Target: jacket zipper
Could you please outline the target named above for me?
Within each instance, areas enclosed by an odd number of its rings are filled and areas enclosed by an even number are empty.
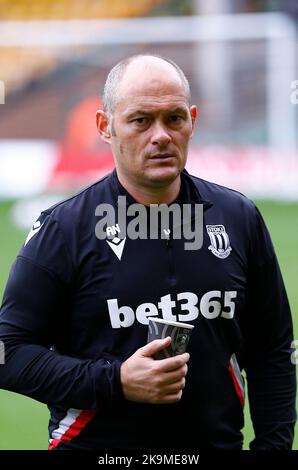
[[[172,231],[171,231],[168,236],[166,240],[166,244],[168,253],[169,271],[169,280],[170,278],[171,287],[175,287],[174,286],[176,283],[176,275],[174,261],[173,252],[173,248]]]

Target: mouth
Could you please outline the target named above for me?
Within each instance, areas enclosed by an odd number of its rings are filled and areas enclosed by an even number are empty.
[[[172,154],[156,154],[149,157],[150,160],[162,161],[171,160],[169,159],[173,159],[176,157]]]

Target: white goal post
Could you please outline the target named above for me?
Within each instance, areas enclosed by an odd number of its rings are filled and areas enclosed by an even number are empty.
[[[216,15],[180,17],[150,17],[130,19],[104,20],[6,21],[0,22],[0,47],[32,47],[43,48],[47,47],[64,48],[75,46],[86,46],[128,44],[142,43],[147,44],[225,41],[238,40],[266,40],[267,95],[266,99],[267,127],[269,146],[277,151],[287,149],[290,156],[297,149],[296,106],[290,103],[291,85],[297,77],[296,61],[297,47],[297,39],[295,26],[290,18],[280,13],[252,13],[248,14]]]

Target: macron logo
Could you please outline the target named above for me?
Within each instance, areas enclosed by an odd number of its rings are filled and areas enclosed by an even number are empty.
[[[122,256],[122,255],[126,239],[127,238],[121,239],[115,235],[120,233],[120,229],[119,224],[115,224],[117,225],[108,226],[106,230],[107,236],[115,236],[110,240],[106,240],[108,244],[118,258],[120,261]]]
[[[121,260],[122,255],[126,239],[127,238],[121,239],[120,239],[117,237],[116,237],[110,241],[108,240],[106,240],[108,244],[113,251],[115,253],[119,260]]]
[[[40,221],[36,221],[38,222],[35,222],[31,230],[28,235],[24,244],[25,247],[29,241],[30,241],[33,236],[37,234],[40,229],[41,229],[42,225]]]
[[[41,228],[43,224],[42,225],[40,221],[36,221],[38,222],[35,222],[31,230],[28,235],[24,244],[25,247],[27,244],[31,239],[34,235],[36,235]]]

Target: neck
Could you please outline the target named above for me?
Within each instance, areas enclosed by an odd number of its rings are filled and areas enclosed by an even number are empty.
[[[157,187],[143,186],[138,186],[128,181],[121,176],[117,173],[118,178],[121,184],[126,190],[138,203],[146,205],[155,204],[169,204],[173,202],[177,197],[179,193],[181,184],[180,174],[173,182],[166,186]]]

